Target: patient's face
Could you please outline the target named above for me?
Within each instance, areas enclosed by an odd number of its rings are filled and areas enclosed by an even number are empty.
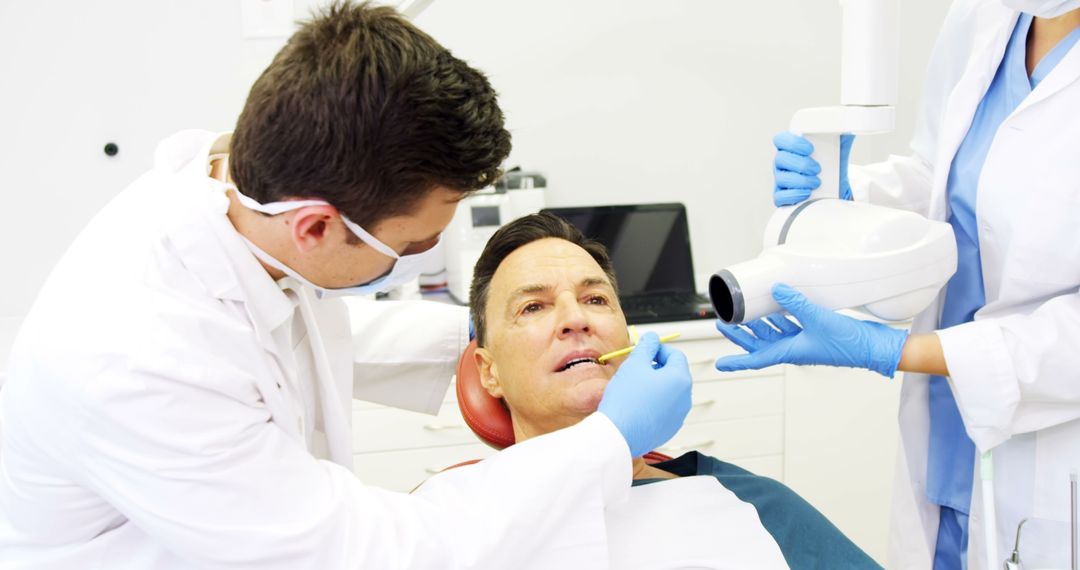
[[[511,410],[516,434],[519,440],[572,425],[596,410],[606,385],[622,359],[602,365],[595,360],[600,355],[629,345],[626,323],[613,287],[601,268],[585,250],[567,241],[551,238],[533,242],[516,250],[500,264],[491,281],[486,310],[486,347],[476,351],[482,380],[492,395],[504,398]]]

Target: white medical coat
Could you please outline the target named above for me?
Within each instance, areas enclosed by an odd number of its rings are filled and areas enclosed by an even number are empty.
[[[612,569],[627,570],[785,570],[789,568],[780,547],[763,525],[754,505],[741,500],[711,475],[674,478],[633,487],[626,502],[608,507],[605,515]],[[450,480],[467,481],[477,476],[475,471],[483,462],[446,471],[431,478],[421,486],[421,490],[432,483]],[[577,477],[576,473],[568,472],[567,479]]]
[[[352,324],[342,300],[318,300],[307,290],[284,292],[259,266],[225,216],[228,204],[221,184],[207,177],[207,157],[216,134],[188,130],[165,141],[158,149],[155,168],[117,196],[81,233],[50,276],[16,340],[9,363],[9,379],[0,394],[0,568],[157,569],[218,568],[286,569],[405,568],[607,568],[604,507],[625,500],[630,482],[630,451],[609,419],[596,414],[577,426],[523,444],[486,461],[480,476],[467,482],[434,483],[412,497],[365,486],[351,472],[350,408],[353,394],[427,411],[437,410],[467,335],[463,310],[429,304],[359,302],[351,306]],[[322,380],[313,370],[310,334],[296,314],[300,294],[308,296],[333,376]]]
[[[997,568],[1012,547],[1018,522],[1030,518],[1023,531],[1022,554],[1026,566],[1068,566],[1069,472],[1080,465],[1080,189],[1080,49],[1073,48],[998,129],[979,179],[976,210],[986,302],[972,322],[938,332],[951,376],[949,380],[967,431],[980,451],[993,449],[1000,561],[984,561],[982,501],[977,474],[971,515],[968,569]],[[865,167],[851,167],[854,199],[909,209],[943,222],[948,216],[946,189],[950,164],[1000,63],[1018,15],[997,0],[958,0],[952,5],[931,56],[921,116],[912,144],[913,154]],[[903,384],[900,413],[901,439],[889,568],[930,568],[938,526],[938,508],[926,502],[926,485],[929,414],[926,375],[907,374]],[[913,330],[921,333],[937,329],[942,298],[915,319]]]

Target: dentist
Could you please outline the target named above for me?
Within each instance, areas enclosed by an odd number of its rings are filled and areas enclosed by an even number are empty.
[[[466,194],[492,183],[511,145],[495,95],[485,78],[389,8],[337,1],[298,30],[255,83],[232,136],[198,131],[181,132],[160,144],[153,169],[125,189],[88,224],[53,270],[16,339],[0,401],[0,569],[201,569],[608,568],[604,508],[627,497],[633,459],[674,435],[690,407],[690,374],[685,359],[661,357],[658,342],[645,342],[611,380],[598,412],[572,427],[524,443],[483,462],[479,478],[428,483],[414,496],[364,486],[352,473],[350,410],[354,394],[427,411],[442,400],[455,362],[468,340],[465,309],[369,302],[346,307],[339,295],[384,291],[414,276]]]

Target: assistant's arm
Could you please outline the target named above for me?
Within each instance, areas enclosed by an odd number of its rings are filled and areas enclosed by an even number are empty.
[[[898,371],[921,373],[943,376],[949,376],[948,369],[940,339],[935,333],[925,333],[921,334],[912,334],[908,336],[902,350],[897,368]]]

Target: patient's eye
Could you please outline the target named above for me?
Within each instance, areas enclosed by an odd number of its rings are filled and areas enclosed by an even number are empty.
[[[586,302],[587,304],[604,305],[608,305],[608,300],[605,296],[599,295],[592,295],[587,298]]]
[[[542,308],[542,303],[533,301],[527,304],[522,308],[521,313],[526,314],[536,312]]]

